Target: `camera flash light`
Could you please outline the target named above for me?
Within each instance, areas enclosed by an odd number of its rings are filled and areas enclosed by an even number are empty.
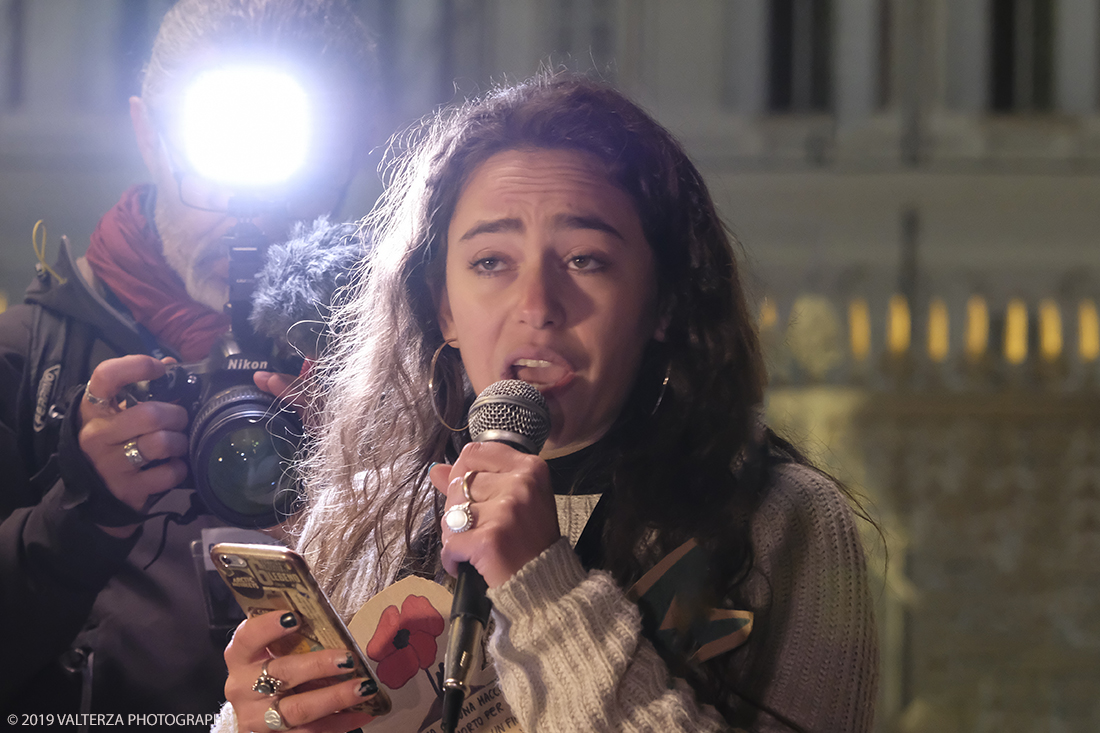
[[[183,104],[182,131],[184,150],[195,172],[208,180],[229,185],[256,187],[279,184],[287,180],[303,165],[309,152],[310,125],[308,96],[296,80],[287,73],[267,67],[238,66],[213,69],[198,76],[186,93]]]

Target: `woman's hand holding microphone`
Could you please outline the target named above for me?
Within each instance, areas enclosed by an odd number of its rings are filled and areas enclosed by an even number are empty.
[[[438,464],[431,469],[430,478],[434,486],[447,496],[446,506],[448,511],[469,501],[469,528],[455,532],[446,520],[462,510],[455,508],[444,521],[442,562],[448,573],[456,575],[459,562],[469,561],[478,571],[491,589],[501,585],[560,538],[556,506],[545,461],[497,442],[473,442],[466,445],[454,465]]]

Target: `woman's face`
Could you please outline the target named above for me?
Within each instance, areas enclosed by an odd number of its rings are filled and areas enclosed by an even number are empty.
[[[662,335],[657,312],[657,283],[653,256],[631,198],[609,182],[596,159],[576,151],[528,149],[499,152],[476,168],[463,189],[448,228],[444,286],[439,296],[438,312],[442,333],[460,351],[468,377],[477,392],[502,379],[522,379],[537,387],[547,399],[553,427],[542,454],[545,458],[569,453],[596,441],[606,432],[625,403],[647,342]]]

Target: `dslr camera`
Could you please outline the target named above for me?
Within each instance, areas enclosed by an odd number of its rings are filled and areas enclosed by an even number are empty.
[[[129,386],[130,399],[173,402],[188,409],[190,470],[195,490],[210,511],[232,524],[253,528],[271,526],[293,511],[300,492],[291,465],[304,433],[297,414],[254,386],[253,375],[258,370],[298,374],[303,360],[291,353],[281,359],[271,335],[285,345],[286,328],[277,332],[252,326],[253,296],[268,248],[266,238],[253,221],[267,212],[292,221],[317,216],[330,194],[336,204],[342,189],[328,185],[324,177],[327,123],[323,98],[300,70],[265,59],[231,59],[197,71],[165,125],[177,131],[182,155],[174,172],[181,203],[193,209],[227,214],[238,222],[222,240],[229,254],[229,314],[232,327],[203,362],[171,366],[163,378]]]
[[[258,335],[249,322],[256,279],[262,264],[267,241],[253,223],[239,222],[225,238],[229,251],[231,329],[218,340],[209,356],[199,363],[171,365],[163,377],[130,385],[126,396],[133,401],[159,401],[183,405],[189,416],[189,463],[193,486],[209,510],[227,522],[243,527],[260,528],[272,526],[294,512],[301,493],[291,465],[302,441],[303,428],[297,413],[254,385],[253,376],[256,371],[299,373],[302,357],[279,355],[272,338]]]

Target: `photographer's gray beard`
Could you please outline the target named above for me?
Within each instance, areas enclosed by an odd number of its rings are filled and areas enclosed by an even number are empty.
[[[220,313],[228,301],[229,292],[228,283],[217,276],[212,267],[219,257],[221,244],[217,239],[202,249],[187,245],[185,236],[175,226],[170,215],[166,215],[158,201],[155,211],[155,221],[163,246],[163,253],[168,264],[183,280],[186,290],[192,299]]]

